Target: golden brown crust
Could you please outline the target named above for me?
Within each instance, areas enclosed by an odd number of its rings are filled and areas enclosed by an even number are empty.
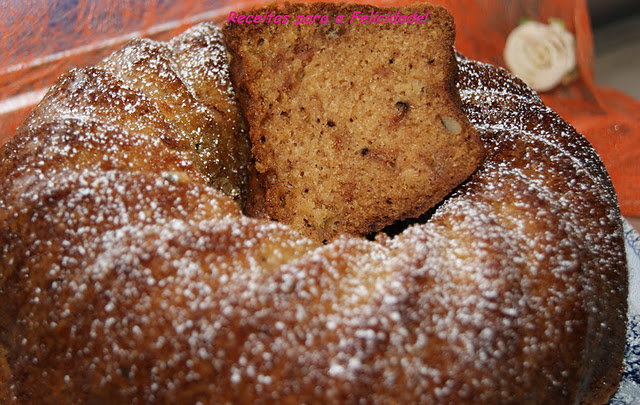
[[[287,4],[282,8],[272,5],[245,14],[291,17],[288,23],[226,23],[225,38],[232,54],[231,70],[250,129],[253,156],[259,189],[264,191],[264,201],[254,199],[246,208],[250,216],[262,214],[291,226],[307,236],[326,241],[345,233],[362,235],[377,231],[399,219],[419,216],[440,201],[475,170],[483,155],[479,135],[464,116],[455,84],[456,64],[453,48],[455,29],[452,18],[444,9],[427,5],[417,5],[396,9],[350,4],[315,3],[311,4]],[[428,16],[424,23],[375,23],[349,22],[353,15],[391,15]],[[297,24],[298,16],[326,16],[327,22]],[[345,16],[345,22],[336,22],[337,16]]]
[[[495,168],[497,187],[502,187],[509,172],[534,182],[544,179],[545,186],[528,184],[524,185],[544,199],[552,198],[545,192],[551,190],[572,205],[570,211],[552,209],[568,236],[557,238],[559,244],[575,243],[581,263],[576,282],[585,317],[580,323],[585,337],[583,341],[571,343],[568,337],[564,345],[583,344],[579,354],[571,353],[557,354],[549,359],[549,367],[555,367],[563,356],[566,364],[573,363],[580,376],[572,385],[577,403],[604,404],[616,389],[620,376],[626,330],[627,298],[627,271],[622,236],[622,227],[616,195],[604,166],[588,142],[558,116],[543,105],[541,100],[519,80],[512,79],[507,72],[488,65],[463,60],[459,86],[462,90],[467,114],[483,134],[484,139],[495,137],[487,166],[505,164],[510,167]],[[524,199],[521,192],[513,192],[511,205],[522,203],[533,206],[541,216],[544,205],[563,206],[561,202],[551,200],[540,206]],[[498,84],[500,88],[482,91],[473,90],[478,87]],[[594,217],[599,219],[595,226]]]
[[[59,117],[51,104],[51,121],[32,122],[0,150],[0,222],[0,345],[7,347],[9,404],[151,403],[601,403],[616,387],[624,345],[627,278],[619,211],[614,192],[604,167],[589,144],[520,82],[501,69],[461,59],[458,84],[465,114],[481,134],[488,154],[478,171],[424,222],[408,228],[393,238],[379,236],[376,242],[345,236],[325,246],[304,238],[284,225],[245,217],[233,200],[210,188],[185,152],[152,131],[134,131],[137,107],[147,102],[120,103],[107,123],[81,115],[93,105],[58,108],[76,115]],[[85,87],[96,100],[130,93],[95,94],[105,87]]]

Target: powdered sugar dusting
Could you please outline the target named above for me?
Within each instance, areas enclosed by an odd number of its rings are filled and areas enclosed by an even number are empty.
[[[157,58],[158,74],[182,89],[173,107],[182,109],[196,127],[227,113],[192,83],[204,75],[230,89],[208,54],[190,46],[207,27],[199,27],[164,46],[141,41],[104,63],[106,70],[90,68],[73,72],[62,80],[18,136],[1,150],[0,218],[0,293],[2,342],[7,342],[14,378],[11,389],[16,398],[46,391],[44,387],[66,387],[47,394],[51,401],[72,402],[88,398],[125,403],[173,402],[180,403],[322,402],[379,403],[479,403],[579,401],[584,389],[602,378],[597,370],[585,374],[585,363],[606,364],[618,348],[617,333],[624,343],[624,261],[615,195],[596,155],[578,134],[547,109],[529,89],[502,71],[460,58],[459,88],[466,113],[483,136],[488,157],[475,175],[444,202],[428,222],[411,227],[396,237],[371,241],[344,236],[325,246],[302,238],[283,225],[244,217],[234,201],[211,188],[189,158],[189,131],[180,128],[179,117],[167,117],[152,91],[116,78],[137,71],[135,59]],[[194,51],[186,71],[170,55]]]

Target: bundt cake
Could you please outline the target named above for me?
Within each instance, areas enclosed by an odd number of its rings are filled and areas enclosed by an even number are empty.
[[[268,24],[226,23],[224,34],[231,53],[231,72],[250,130],[255,181],[248,182],[252,187],[246,211],[249,215],[277,220],[317,240],[331,240],[341,234],[362,235],[378,231],[400,219],[418,217],[441,200],[475,171],[483,156],[482,144],[479,135],[463,113],[455,84],[456,65],[453,47],[455,30],[452,18],[443,8],[422,4],[395,9],[347,4],[314,3],[310,4],[287,4],[282,8],[273,5],[251,11],[257,15],[290,15],[297,25],[277,23]],[[425,22],[376,24],[358,21],[368,16],[397,15],[427,17]],[[300,16],[326,16],[327,23],[298,23]],[[342,15],[346,22],[336,22]]]
[[[432,212],[393,236],[380,233],[373,239],[343,235],[325,245],[305,237],[285,224],[244,216],[239,205],[243,184],[243,126],[229,85],[220,30],[205,23],[166,45],[140,40],[95,67],[77,69],[63,76],[12,139],[0,149],[0,402],[4,404],[244,403],[604,403],[617,385],[624,346],[627,278],[619,210],[608,175],[590,145],[522,83],[501,69],[457,57],[457,85],[466,117],[481,135],[486,155],[476,172]],[[204,149],[219,165],[197,155]]]

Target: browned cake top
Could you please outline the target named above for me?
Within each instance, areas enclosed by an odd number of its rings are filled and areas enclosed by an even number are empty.
[[[366,6],[315,3],[310,5],[289,4],[280,9],[274,5],[250,12],[262,15],[290,15],[289,23],[227,23],[224,36],[232,51],[231,71],[249,124],[253,156],[260,184],[265,190],[264,200],[249,205],[248,214],[265,216],[288,224],[305,234],[320,240],[330,240],[341,233],[364,234],[378,230],[396,220],[420,215],[443,198],[474,171],[482,157],[482,146],[478,134],[463,113],[455,86],[456,66],[453,48],[455,30],[451,16],[444,9],[426,5],[389,9]],[[353,15],[398,14],[427,17],[422,23],[375,23],[349,22]],[[328,15],[326,23],[296,24],[300,15]],[[345,23],[335,23],[339,15],[345,16]]]
[[[132,134],[143,133],[161,140],[172,149],[187,152],[195,167],[210,185],[242,201],[246,188],[246,164],[248,157],[248,142],[243,123],[239,118],[237,101],[229,78],[225,49],[220,29],[211,23],[204,23],[164,44],[142,38],[133,40],[95,66],[75,69],[62,75],[34,110],[19,130],[32,134],[42,124],[64,119],[113,125]]]

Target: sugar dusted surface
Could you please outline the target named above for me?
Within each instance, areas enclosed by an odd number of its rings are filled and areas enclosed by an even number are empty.
[[[126,124],[87,118],[91,104],[71,108],[58,118],[55,105],[43,107],[49,119],[30,123],[1,151],[0,218],[0,343],[7,345],[12,375],[6,402],[223,403],[441,403],[570,402],[605,397],[617,379],[616,364],[624,343],[626,270],[616,197],[597,156],[582,137],[549,110],[524,85],[497,69],[460,58],[459,88],[466,113],[482,135],[489,156],[476,174],[450,196],[426,223],[415,225],[393,238],[381,235],[374,241],[343,237],[326,246],[312,242],[279,224],[243,217],[234,201],[209,187],[183,150],[156,132],[136,129],[147,121],[133,122],[122,112]],[[120,112],[138,108],[145,95],[122,103]],[[116,100],[134,90],[124,88],[108,95]],[[106,84],[88,88],[103,91]],[[591,388],[606,385],[603,392]]]

